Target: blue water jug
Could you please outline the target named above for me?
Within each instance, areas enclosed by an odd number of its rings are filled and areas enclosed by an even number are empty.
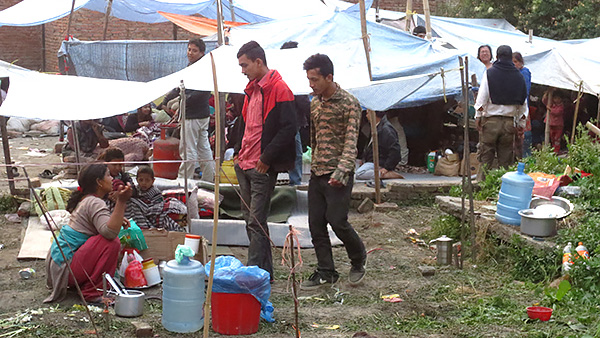
[[[166,330],[179,333],[185,333],[199,331],[203,326],[203,309],[205,298],[205,275],[203,265],[199,262],[195,260],[191,260],[186,257],[180,265],[176,260],[172,260],[167,263],[163,271],[162,298],[162,324]]]
[[[531,200],[533,187],[534,187],[534,180],[529,176],[523,172],[524,168],[524,163],[518,162],[517,172],[508,172],[502,176],[502,183],[498,198],[497,209],[495,215],[496,219],[502,223],[519,226],[521,222],[521,217],[518,213],[519,210],[528,209]]]

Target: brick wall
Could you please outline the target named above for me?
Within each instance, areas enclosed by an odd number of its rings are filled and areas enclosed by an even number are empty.
[[[41,39],[42,33],[41,26],[23,27],[18,27],[2,26],[0,29],[0,60],[12,63],[13,62],[18,65],[27,68],[37,70],[41,70],[42,60]],[[4,0],[0,2],[0,11],[9,7],[21,1],[19,0]]]

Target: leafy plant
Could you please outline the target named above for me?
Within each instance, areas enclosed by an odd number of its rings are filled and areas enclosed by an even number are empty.
[[[539,250],[525,243],[521,237],[514,235],[510,244],[508,252],[509,258],[513,263],[511,274],[516,280],[535,282],[550,281],[559,275],[560,265],[560,261],[562,254],[560,250]]]
[[[564,280],[560,282],[558,289],[550,288],[549,287],[544,289],[544,292],[546,296],[550,301],[552,304],[556,304],[556,303],[561,301],[562,299],[567,293],[571,288],[571,284],[566,280]]]
[[[17,204],[17,202],[13,196],[8,194],[0,196],[0,213],[12,213],[16,212]]]

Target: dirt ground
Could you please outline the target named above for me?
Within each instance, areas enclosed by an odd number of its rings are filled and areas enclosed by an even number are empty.
[[[349,219],[361,236],[369,253],[367,275],[361,286],[353,287],[346,282],[350,266],[345,250],[341,246],[333,249],[340,280],[336,285],[309,292],[299,291],[299,326],[303,337],[352,337],[356,332],[367,331],[374,337],[382,338],[403,337],[430,337],[489,336],[489,328],[481,327],[481,334],[453,328],[449,331],[436,323],[444,320],[447,311],[456,307],[447,299],[438,299],[436,291],[456,282],[458,270],[452,267],[436,268],[435,276],[423,277],[418,267],[424,265],[435,267],[434,252],[409,240],[407,233],[411,228],[422,234],[443,213],[427,202],[413,205],[403,205],[396,211],[386,213],[360,214],[352,212]],[[4,244],[0,256],[0,335],[10,337],[92,337],[94,329],[85,313],[75,305],[81,303],[73,292],[61,304],[43,304],[42,301],[49,293],[45,286],[45,262],[41,260],[18,261],[16,257],[20,248],[26,223],[10,223],[3,216],[0,220],[0,243]],[[294,304],[288,282],[289,269],[281,265],[281,248],[276,248],[273,253],[275,268],[275,282],[272,288],[271,300],[275,308],[275,323],[271,324],[261,321],[259,331],[252,337],[294,337]],[[148,299],[145,305],[144,315],[139,318],[129,319],[94,313],[95,324],[103,337],[133,337],[136,333],[131,321],[141,321],[152,325],[156,337],[202,337],[202,331],[192,334],[181,335],[168,332],[161,325],[161,302],[156,299]],[[31,167],[30,176],[35,176],[44,169],[50,169],[60,159],[52,154],[37,159],[24,156],[25,148],[51,149],[57,138],[31,139],[10,139],[15,161],[42,163],[40,167]],[[301,253],[303,263],[301,276],[307,278],[317,265],[313,249],[303,249]],[[37,272],[33,278],[26,280],[20,278],[19,269],[33,267]],[[247,248],[233,246],[232,251],[243,263],[246,259]],[[469,297],[478,297],[482,289],[473,285],[463,288]],[[394,303],[383,301],[381,296],[395,294],[403,301]],[[160,287],[153,287],[145,292],[150,296],[161,296]],[[510,336],[510,332],[500,328],[494,330],[492,336]],[[8,189],[4,181],[1,192],[7,193]],[[211,331],[209,337],[220,337],[217,333]],[[499,286],[487,283],[486,287],[494,288]]]

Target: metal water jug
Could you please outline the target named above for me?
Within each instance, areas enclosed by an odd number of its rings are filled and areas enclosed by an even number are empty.
[[[448,265],[452,264],[453,250],[452,244],[453,239],[450,238],[445,235],[441,237],[430,241],[429,243],[430,247],[435,241],[437,250],[437,263],[440,265]]]

